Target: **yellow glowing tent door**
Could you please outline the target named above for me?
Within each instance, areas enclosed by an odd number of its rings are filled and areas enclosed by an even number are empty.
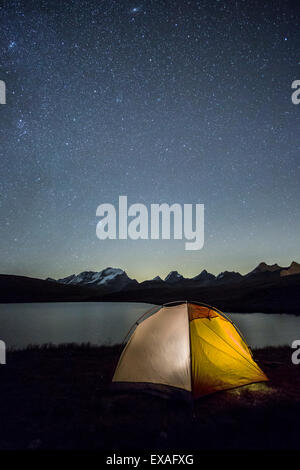
[[[195,303],[184,302],[175,304],[167,304],[137,325],[121,356],[113,378],[115,384],[129,385],[134,384],[151,389],[150,385],[157,388],[163,386],[191,393],[195,399],[212,393],[256,382],[267,381],[267,377],[255,362],[248,346],[237,329],[229,319],[217,310],[211,307]]]
[[[188,304],[189,324],[190,328],[192,373],[192,391],[195,398],[222,390],[228,389],[251,383],[269,380],[253,359],[249,348],[234,325],[225,317],[220,313],[213,309],[208,307],[192,304]]]

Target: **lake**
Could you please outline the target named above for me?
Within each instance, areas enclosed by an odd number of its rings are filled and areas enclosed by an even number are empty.
[[[72,342],[79,343],[89,342],[97,345],[121,343],[131,326],[139,317],[153,306],[141,303],[75,303],[36,303],[14,304],[0,304],[0,339],[5,341],[7,347],[21,348],[31,344],[51,343],[55,344]],[[258,347],[284,345],[291,345],[292,341],[300,338],[300,316],[281,314],[266,314],[258,313],[244,314],[234,313],[229,316],[241,331],[251,347]]]

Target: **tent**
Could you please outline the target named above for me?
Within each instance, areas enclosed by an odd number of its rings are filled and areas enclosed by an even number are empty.
[[[197,398],[219,391],[229,389],[256,382],[268,381],[267,377],[254,360],[250,348],[233,322],[217,309],[207,305],[194,302],[181,302],[166,304],[161,307],[157,307],[157,311],[135,324],[135,329],[127,343],[121,355],[113,377],[113,384],[121,389],[130,386],[139,389],[157,390],[159,393],[170,394],[171,391],[187,393],[190,397]]]

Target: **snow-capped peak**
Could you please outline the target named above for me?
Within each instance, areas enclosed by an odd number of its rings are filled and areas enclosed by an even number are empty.
[[[107,284],[114,280],[120,276],[129,279],[126,273],[121,268],[116,268],[108,267],[98,272],[90,271],[84,271],[76,275],[74,274],[65,278],[57,280],[59,282],[69,284],[76,284],[93,285],[98,286]]]
[[[168,282],[175,282],[184,279],[183,276],[176,271],[172,271],[166,276],[165,281]]]

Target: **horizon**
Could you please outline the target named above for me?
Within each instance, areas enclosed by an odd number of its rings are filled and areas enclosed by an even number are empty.
[[[294,259],[288,263],[283,264],[276,262],[269,262],[261,261],[256,264],[252,267],[245,271],[240,271],[236,269],[228,269],[226,268],[220,271],[214,272],[206,267],[204,267],[198,271],[192,274],[185,273],[179,269],[175,268],[163,274],[155,273],[151,274],[147,277],[142,278],[137,276],[125,268],[118,266],[106,266],[100,269],[82,269],[77,272],[68,273],[64,275],[55,276],[47,275],[40,277],[35,278],[44,280],[48,278],[55,279],[53,280],[63,279],[72,275],[78,275],[83,272],[100,272],[106,269],[110,268],[115,269],[119,269],[123,271],[127,274],[130,279],[136,279],[139,283],[150,280],[158,276],[163,280],[173,271],[177,272],[185,278],[187,279],[191,279],[199,274],[204,270],[213,275],[216,276],[224,272],[235,272],[239,273],[243,276],[249,273],[259,266],[260,264],[264,263],[269,266],[277,265],[281,268],[285,269],[289,267],[293,262],[300,264]],[[34,278],[36,277],[28,274],[23,274],[19,276],[31,277]],[[4,275],[17,275],[14,273],[0,273]]]

